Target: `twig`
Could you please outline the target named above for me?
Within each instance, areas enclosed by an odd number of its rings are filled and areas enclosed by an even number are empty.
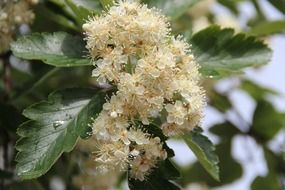
[[[12,87],[11,72],[11,66],[9,61],[10,53],[11,52],[6,52],[8,53],[3,54],[1,57],[3,61],[3,69],[4,75],[3,79],[4,85],[6,96],[6,97],[4,98],[9,99]]]

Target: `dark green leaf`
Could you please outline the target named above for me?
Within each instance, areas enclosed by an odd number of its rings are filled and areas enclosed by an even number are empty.
[[[203,75],[213,77],[219,77],[233,73],[239,73],[243,69],[247,67],[255,67],[264,65],[268,63],[271,57],[271,50],[264,44],[253,37],[249,37],[242,33],[234,35],[234,29],[221,29],[217,26],[211,26],[195,34],[190,41],[192,44],[192,49],[197,61],[201,67],[200,71],[201,71]]]
[[[226,123],[218,124],[217,124],[210,128],[210,132],[216,135],[217,135],[223,139],[228,140],[232,139],[234,136],[240,133],[240,130],[231,123],[227,122]]]
[[[222,143],[217,145],[216,148],[216,152],[219,157],[221,165],[220,166],[220,182],[217,181],[212,178],[202,167],[197,161],[193,164],[187,169],[183,169],[182,174],[183,175],[182,184],[186,185],[193,182],[193,183],[198,182],[204,184],[206,183],[208,186],[213,187],[218,187],[223,185],[230,184],[241,177],[243,172],[242,170],[242,166],[232,157],[231,152],[231,140],[223,140],[223,142]]]
[[[0,169],[0,180],[5,179],[9,179],[13,177],[13,173],[3,170]]]
[[[159,163],[157,168],[148,176],[146,180],[142,181],[131,179],[128,180],[130,190],[157,190],[162,188],[165,190],[181,190],[178,186],[168,180],[173,180],[178,178],[180,175],[179,171],[177,170],[169,160],[166,160]]]
[[[271,139],[278,133],[281,128],[285,127],[285,114],[283,113],[278,112],[270,102],[264,100],[260,100],[262,101],[257,102],[257,106],[254,113],[253,120],[252,129],[252,133],[262,140],[266,141]]]
[[[228,110],[232,107],[232,105],[228,97],[227,96],[220,93],[216,91],[213,90],[209,92],[208,95],[209,100],[209,104],[218,110],[222,112],[226,112]]]
[[[159,169],[158,168],[157,172],[159,175],[160,176],[166,179],[173,180],[178,179],[180,177],[180,173],[177,169],[169,159],[168,159],[164,161],[159,163],[157,166]]]
[[[151,124],[147,126],[144,126],[144,131],[145,129],[147,133],[148,131],[148,133],[160,138],[162,141],[166,141],[168,139],[163,133],[162,129],[156,125],[155,124]]]
[[[51,24],[54,26],[58,25],[64,27],[59,29],[66,29],[76,30],[77,32],[78,28],[75,25],[74,21],[71,20],[66,17],[65,16],[55,12],[51,9],[48,8],[42,4],[39,4],[35,10],[36,12],[36,20],[34,25],[33,23],[33,29],[39,30],[41,28],[45,29],[46,32],[50,26],[47,26],[47,23]],[[46,22],[43,22],[43,18],[44,20]],[[37,18],[38,17],[40,18]]]
[[[16,41],[11,44],[11,48],[15,56],[25,59],[34,60],[41,60],[46,63],[54,66],[61,67],[81,66],[88,65],[92,64],[90,60],[85,58],[84,52],[86,51],[84,42],[82,38],[78,37],[62,32],[58,32],[51,34],[44,33],[38,34],[38,33],[25,36],[21,37]]]
[[[99,1],[97,0],[65,0],[67,5],[71,8],[75,15],[76,15],[75,18],[77,20],[78,24],[82,25],[88,18],[88,16],[91,16],[95,14],[99,14],[102,10],[102,8]]]
[[[161,128],[154,124],[151,124],[147,126],[144,126],[144,130],[148,133],[156,137],[159,137],[163,143],[163,147],[167,152],[168,158],[175,156],[175,155],[174,151],[170,148],[168,146],[165,141],[168,139],[163,133],[161,129]],[[141,123],[140,126],[143,126]]]
[[[281,33],[285,31],[285,20],[278,20],[276,21],[266,21],[262,22],[251,28],[251,29],[248,33],[252,35],[261,36],[270,35],[276,33]]]
[[[24,123],[18,128],[18,135],[21,137],[16,144],[16,149],[19,151],[16,157],[17,165],[16,167],[17,173],[22,179],[29,179],[41,176],[48,171],[63,152],[68,152],[72,150],[79,136],[84,134],[88,128],[88,124],[95,115],[101,111],[102,105],[104,102],[104,93],[88,89],[69,89],[53,93],[49,96],[48,101],[45,101],[35,104],[24,110],[24,115],[31,120]]]
[[[285,0],[269,0],[270,3],[277,9],[281,12],[285,14]]]
[[[201,135],[201,130],[193,130],[190,134],[186,135],[183,137],[186,143],[196,156],[198,160],[201,164],[212,177],[218,181],[219,181],[219,168],[218,166],[219,160],[216,154],[215,153],[215,148],[211,141],[205,136]]]
[[[20,113],[14,106],[8,104],[4,104],[0,103],[0,128],[4,128],[9,131],[15,132],[16,130],[16,129],[23,120],[24,119],[22,115]]]
[[[155,7],[162,10],[162,12],[173,19],[175,19],[181,16],[192,6],[199,1],[197,0],[181,0],[177,1],[169,0],[144,0],[144,2],[148,4],[151,7]]]
[[[237,1],[222,0],[218,0],[219,3],[226,7],[230,10],[235,14],[238,15],[239,11],[238,12]]]

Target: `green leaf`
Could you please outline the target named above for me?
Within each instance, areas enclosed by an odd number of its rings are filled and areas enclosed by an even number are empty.
[[[162,10],[163,13],[168,16],[172,18],[172,19],[176,19],[181,16],[192,6],[199,1],[197,0],[181,0],[177,1],[169,0],[144,0],[144,2],[148,4],[151,7],[155,7]]]
[[[170,148],[168,146],[166,142],[165,142],[168,138],[164,135],[162,129],[160,127],[153,123],[147,126],[145,126],[141,123],[138,125],[143,126],[144,126],[143,130],[152,135],[152,136],[159,137],[163,143],[163,147],[166,151],[167,152],[168,158],[172,157],[176,156],[175,155],[174,151]]]
[[[163,161],[158,164],[156,169],[148,176],[146,180],[142,181],[131,179],[128,180],[130,190],[157,190],[162,188],[165,190],[181,190],[178,186],[168,180],[173,180],[178,178],[180,175],[179,171],[173,165],[169,160],[164,160],[166,161]]]
[[[85,58],[84,52],[86,51],[84,42],[82,38],[75,36],[62,32],[58,32],[51,34],[44,33],[38,34],[38,33],[20,37],[19,39],[11,44],[11,48],[15,56],[25,59],[32,60],[41,60],[46,63],[54,66],[61,67],[81,66],[88,65],[92,64],[90,60]]]
[[[240,73],[243,68],[250,67],[254,67],[261,66],[266,64],[270,61],[271,55],[271,51],[266,45],[259,41],[254,37],[249,37],[242,33],[234,35],[234,29],[222,29],[217,26],[211,26],[195,34],[190,41],[192,45],[193,52],[197,62],[201,67],[200,71],[201,71],[203,75],[211,77],[219,77],[228,75],[234,73]]]
[[[28,81],[24,83],[22,87],[17,89],[17,90],[13,96],[15,103],[17,99],[22,97],[32,92],[40,86],[46,81],[48,80],[61,70],[63,68],[47,66],[49,67],[42,69],[43,70],[38,69],[34,76]]]
[[[209,104],[221,112],[225,112],[231,108],[232,106],[232,105],[228,97],[227,96],[220,93],[214,90],[213,90],[209,92],[208,95],[209,100]]]
[[[46,173],[60,156],[64,152],[68,152],[72,150],[79,136],[83,136],[88,131],[88,124],[95,115],[99,113],[105,100],[104,97],[104,93],[89,89],[65,89],[67,90],[58,91],[49,95],[48,100],[33,105],[24,110],[23,114],[30,120],[22,124],[18,129],[17,133],[21,138],[17,141],[16,148],[19,151],[16,157],[17,164],[16,167],[17,174],[23,179],[29,179],[38,177]]]
[[[203,132],[199,129],[194,129],[190,134],[186,135],[183,137],[186,143],[196,156],[198,160],[201,164],[206,170],[215,180],[219,181],[219,165],[218,167],[219,160],[217,156],[214,151],[215,151],[215,148],[211,141],[205,136],[204,136],[200,133]]]
[[[277,95],[279,94],[275,91],[271,89],[261,86],[257,84],[252,81],[248,80],[243,80],[241,84],[240,88],[250,94],[252,98],[254,98],[256,100],[261,100],[265,98],[267,94],[268,95]]]
[[[251,185],[251,190],[258,190],[265,189],[276,190],[280,190],[282,189],[280,184],[278,175],[276,175],[276,173],[271,172],[267,175],[263,177],[261,176],[257,176],[254,180]]]
[[[285,14],[285,0],[269,0],[270,3],[277,9],[284,14]]]
[[[251,29],[248,33],[252,35],[261,36],[270,35],[276,33],[281,33],[285,31],[285,20],[277,20],[273,21],[264,21],[251,28]]]
[[[65,0],[66,3],[74,13],[76,15],[75,18],[78,24],[81,25],[88,19],[88,16],[91,16],[95,14],[99,14],[102,10],[102,6],[101,6],[99,1],[95,0]]]
[[[224,122],[226,123],[217,124],[210,128],[210,132],[220,137],[225,140],[230,140],[236,135],[241,133],[241,131],[231,123],[229,122]]]
[[[113,2],[113,0],[100,0],[100,2],[103,8],[106,10],[108,9],[108,7],[112,6]]]
[[[62,27],[62,28],[59,29],[65,29],[63,30],[69,29],[73,30],[78,31],[78,29],[75,24],[73,20],[69,19],[63,15],[52,10],[53,9],[48,8],[43,4],[39,4],[35,10],[36,18],[35,22],[32,27],[33,31],[37,30],[42,29],[45,31],[49,31],[48,29],[52,28],[49,26],[52,25],[53,25],[52,29],[58,25]],[[47,23],[51,25],[49,25],[47,27]],[[45,22],[42,21],[44,20]]]
[[[261,101],[257,102],[257,106],[255,110],[253,118],[253,122],[251,132],[259,138],[266,141],[271,140],[280,130],[280,129],[285,127],[285,114],[283,113],[278,112],[270,102],[263,100],[259,100]]]
[[[222,0],[218,0],[218,2],[222,5],[226,7],[236,15],[238,15],[239,11],[237,5],[238,2],[236,1]]]
[[[242,177],[243,172],[241,164],[234,159],[231,154],[231,148],[232,146],[231,139],[222,139],[222,142],[216,146],[216,152],[219,157],[221,165],[220,166],[220,182],[217,181],[212,178],[202,167],[198,162],[191,164],[189,168],[184,168],[182,171],[183,178],[182,181],[183,185],[187,185],[190,183],[197,183],[206,184],[211,187],[221,187],[219,186],[230,184]]]

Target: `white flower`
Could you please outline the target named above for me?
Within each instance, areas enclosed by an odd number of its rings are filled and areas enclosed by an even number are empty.
[[[175,123],[179,125],[182,125],[184,123],[185,117],[187,113],[187,109],[186,109],[181,101],[176,101],[174,105],[172,104],[167,104],[165,107],[166,111],[168,112],[167,121],[169,123]]]
[[[156,164],[159,160],[163,160],[167,158],[167,154],[165,150],[163,150],[162,145],[159,138],[155,137],[156,138],[150,138],[148,139],[148,143],[134,146],[134,149],[136,153],[135,155],[136,155],[134,159],[129,161],[131,166],[130,173],[130,177],[143,181],[147,175],[149,175]],[[140,152],[139,154],[137,153]]]
[[[129,140],[134,142],[139,145],[147,144],[149,141],[149,137],[148,139],[147,134],[138,129],[137,130],[133,129],[132,128],[129,132],[128,136]]]
[[[98,150],[93,152],[95,156],[95,161],[100,164],[101,170],[102,172],[110,170],[115,170],[117,169],[121,171],[125,171],[127,168],[129,151],[129,147],[124,144],[120,141],[116,141],[114,142],[108,142],[110,143],[104,142],[98,142],[97,146]]]
[[[93,133],[96,137],[99,140],[103,140],[107,141],[112,140],[117,141],[115,140],[121,139],[121,132],[130,126],[126,118],[120,117],[114,118],[109,116],[107,112],[101,112],[97,118],[96,118],[92,124],[93,132]]]
[[[103,105],[103,109],[109,112],[110,116],[114,118],[118,117],[119,115],[123,114],[123,100],[118,96],[113,95],[110,100],[110,102],[107,102]]]
[[[150,124],[152,120],[164,115],[166,110],[166,121],[161,127],[166,136],[170,136],[182,133],[187,130],[191,130],[201,121],[203,108],[205,104],[204,92],[199,85],[200,76],[199,69],[191,52],[191,46],[180,36],[176,37],[170,36],[170,28],[166,18],[157,10],[140,4],[136,1],[126,0],[120,0],[113,6],[101,16],[92,17],[83,27],[86,37],[87,47],[96,67],[93,71],[92,76],[96,77],[99,84],[108,83],[117,87],[117,91],[112,95],[110,100],[103,105],[103,109],[93,124],[94,137],[102,142],[107,143],[110,148],[112,143],[128,147],[130,158],[127,163],[130,168],[130,177],[143,181],[159,161],[166,159],[167,153],[163,148],[162,143],[158,137],[153,138],[139,127],[136,120],[141,121],[145,128]],[[112,153],[104,154],[98,154],[96,160],[106,165],[114,155],[119,158],[126,158],[126,151],[118,151],[114,149]]]

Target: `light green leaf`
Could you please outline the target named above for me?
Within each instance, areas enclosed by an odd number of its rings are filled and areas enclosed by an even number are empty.
[[[266,21],[262,22],[251,28],[251,29],[248,33],[252,35],[261,36],[270,35],[276,33],[280,33],[285,31],[285,20],[277,20],[275,21]]]
[[[88,65],[92,64],[90,60],[85,58],[84,52],[86,51],[84,42],[82,38],[75,36],[62,32],[57,32],[52,34],[43,33],[39,34],[38,33],[25,36],[21,37],[16,41],[11,44],[11,48],[15,56],[25,59],[34,60],[41,60],[46,63],[54,66],[61,67],[81,66]]]
[[[251,185],[251,190],[258,190],[265,189],[276,190],[280,190],[282,189],[279,181],[279,177],[276,175],[277,174],[272,172],[267,175],[263,177],[261,176],[257,176],[254,180]]]
[[[183,137],[186,143],[196,156],[198,160],[201,164],[212,177],[218,181],[219,181],[219,165],[218,167],[219,160],[217,156],[214,151],[215,151],[215,147],[207,137],[202,135],[201,132],[203,132],[199,129],[194,129],[190,134],[186,135]]]
[[[201,71],[203,75],[211,77],[219,77],[235,73],[239,73],[243,69],[247,67],[256,67],[261,66],[266,64],[270,61],[271,55],[271,51],[266,45],[259,41],[254,37],[249,37],[242,33],[234,35],[234,29],[222,29],[217,26],[211,26],[197,33],[191,38],[190,42],[192,45],[193,52],[196,58],[197,62],[201,67],[200,71]]]
[[[94,116],[100,112],[105,99],[104,98],[104,93],[89,89],[66,89],[68,90],[58,91],[49,95],[48,100],[33,105],[24,110],[23,114],[31,120],[24,123],[19,127],[17,133],[21,138],[17,141],[16,148],[19,151],[16,157],[17,164],[16,167],[17,174],[23,179],[29,179],[38,177],[46,173],[60,156],[64,152],[68,152],[72,150],[79,136],[83,137],[88,130],[88,124]]]
[[[144,0],[144,2],[148,4],[151,7],[155,7],[162,10],[162,12],[173,19],[176,19],[181,16],[192,6],[199,1],[197,0],[181,0],[177,1],[171,0]]]

